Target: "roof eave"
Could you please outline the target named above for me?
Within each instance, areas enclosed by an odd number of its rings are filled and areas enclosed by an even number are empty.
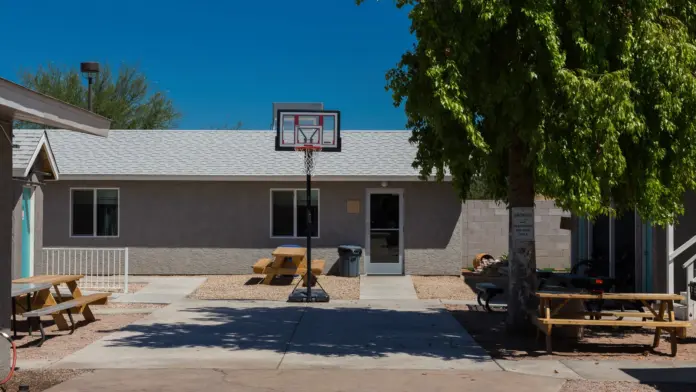
[[[305,175],[289,176],[266,176],[262,175],[252,176],[224,175],[216,176],[210,175],[206,176],[196,175],[111,175],[89,174],[61,174],[61,180],[88,181],[218,181],[245,182],[306,181]],[[400,175],[394,176],[385,175],[365,176],[328,176],[316,175],[311,178],[315,181],[338,182],[343,181],[348,182],[403,181],[407,182],[416,181],[423,181],[417,176]],[[451,176],[445,176],[444,181],[451,181]],[[434,181],[436,177],[430,177],[428,181]]]
[[[111,121],[108,119],[91,112],[29,89],[4,79],[0,77],[0,112],[9,113],[14,120],[22,120],[57,128],[61,128],[104,137],[107,136]]]

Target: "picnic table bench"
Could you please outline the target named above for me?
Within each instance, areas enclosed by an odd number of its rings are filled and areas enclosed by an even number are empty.
[[[488,312],[492,312],[490,305],[490,301],[496,296],[503,293],[504,289],[492,283],[484,282],[482,283],[477,283],[475,286],[477,293],[477,301],[480,306],[484,306]]]
[[[64,301],[52,306],[46,307],[23,313],[23,316],[27,318],[31,323],[32,319],[39,327],[41,338],[38,344],[39,348],[45,340],[46,335],[42,324],[40,321],[40,317],[64,312],[68,315],[70,322],[70,335],[75,331],[75,323],[72,316],[73,312],[78,313],[84,313],[84,311],[91,303],[105,299],[109,297],[111,293],[95,293]]]
[[[306,248],[280,247],[274,250],[272,254],[273,258],[263,258],[258,260],[252,267],[253,272],[259,274],[265,274],[266,276],[263,281],[264,284],[270,284],[275,277],[279,275],[302,275],[303,284],[306,285],[308,280],[306,252]],[[325,264],[325,260],[312,260],[312,269],[311,274],[315,276],[323,274]]]
[[[37,286],[45,287],[36,292],[29,304],[25,307],[18,296],[13,303],[16,307],[20,309],[23,316],[38,320],[41,316],[50,315],[53,319],[59,330],[63,331],[67,330],[74,331],[73,314],[82,314],[86,321],[92,321],[96,320],[89,306],[93,304],[103,304],[107,302],[110,293],[97,293],[84,296],[78,286],[78,282],[84,275],[43,275],[32,277],[13,280],[13,285],[33,284]],[[62,295],[58,287],[61,283],[67,285],[71,295]],[[66,322],[62,314],[67,314],[70,319],[71,325]],[[50,287],[54,287],[56,295],[51,294]],[[42,340],[40,344],[46,339],[42,329]]]
[[[690,323],[686,321],[676,321],[674,313],[674,301],[684,300],[683,296],[672,294],[646,293],[579,293],[551,292],[547,291],[535,293],[540,301],[538,315],[534,314],[530,315],[533,322],[546,337],[546,352],[552,354],[551,334],[553,326],[600,326],[623,327],[651,327],[656,329],[652,346],[658,348],[662,330],[670,332],[671,351],[672,357],[677,355],[677,339],[678,335],[684,336]],[[640,301],[649,312],[609,312],[605,311],[595,312],[570,312],[558,318],[559,314],[563,307],[573,300],[586,301],[611,300],[620,301]],[[659,302],[659,307],[656,311],[649,301]],[[551,306],[552,301],[562,301],[554,307]],[[626,320],[626,318],[640,318],[640,320]],[[616,317],[616,319],[603,319],[603,317]]]
[[[26,298],[26,309],[31,309],[31,294],[49,289],[53,286],[49,283],[12,283],[11,286],[12,310],[12,326],[15,340],[17,337],[17,322],[16,318],[17,312],[17,301]],[[31,328],[29,328],[29,333],[31,336]]]

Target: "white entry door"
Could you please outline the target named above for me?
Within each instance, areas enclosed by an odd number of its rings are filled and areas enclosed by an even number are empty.
[[[395,189],[381,188],[367,190],[365,211],[366,219],[365,272],[369,274],[380,275],[402,275],[404,271],[404,253],[403,238],[404,216],[403,189]]]

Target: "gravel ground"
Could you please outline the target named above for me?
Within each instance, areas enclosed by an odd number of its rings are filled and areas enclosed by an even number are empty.
[[[642,328],[633,329],[623,328],[584,327],[584,338],[578,341],[557,336],[553,338],[553,355],[547,355],[543,338],[536,339],[534,335],[528,336],[514,336],[505,333],[505,319],[506,313],[502,311],[486,312],[479,306],[448,305],[446,307],[457,320],[471,335],[493,358],[514,360],[535,359],[607,360],[641,360],[653,362],[683,360],[696,361],[696,321],[687,331],[687,338],[678,341],[678,352],[676,357],[671,357],[668,334],[663,333],[661,342],[657,350],[651,347],[654,335],[654,329]]]
[[[264,277],[263,275],[225,275],[221,276],[211,276],[189,297],[199,299],[224,299],[247,300],[269,300],[286,301],[299,279],[299,278],[290,279],[276,278],[271,285],[260,284]],[[359,299],[359,277],[354,278],[330,276],[319,276],[319,282],[333,299],[344,300]],[[303,287],[299,284],[298,288]]]
[[[81,316],[74,316],[77,323],[77,328],[73,334],[69,336],[69,331],[58,331],[52,320],[48,318],[43,320],[47,337],[42,347],[37,347],[35,344],[40,335],[38,331],[34,331],[33,336],[28,336],[26,322],[18,320],[19,335],[16,341],[18,348],[17,354],[19,359],[45,359],[58,360],[85,347],[97,340],[128,325],[146,316],[143,314],[122,314],[117,315],[100,315],[95,322],[86,323]]]
[[[41,370],[21,370],[16,372],[11,380],[4,386],[8,392],[12,392],[17,391],[20,385],[25,385],[29,386],[29,391],[34,392],[38,392],[46,390],[56,385],[83,374],[90,372],[92,370],[78,370],[66,369],[54,370],[45,369]]]
[[[675,384],[659,384],[655,385],[641,384],[630,382],[606,382],[582,380],[569,380],[563,386],[560,392],[648,392],[692,392],[696,389],[693,385]]]
[[[464,283],[462,277],[458,276],[411,276],[415,289],[419,299],[436,299],[459,300],[476,300],[476,295],[469,286]]]

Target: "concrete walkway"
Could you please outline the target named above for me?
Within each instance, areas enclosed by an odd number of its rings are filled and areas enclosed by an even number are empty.
[[[73,379],[47,390],[47,392],[83,392],[148,391],[171,392],[226,391],[251,392],[286,391],[313,392],[363,392],[370,391],[393,392],[421,392],[428,391],[451,392],[474,391],[499,392],[559,392],[565,380],[556,380],[540,377],[498,372],[428,371],[388,370],[348,370],[344,369],[294,370],[237,370],[215,369],[192,369],[180,370],[164,369],[150,370],[98,370]]]
[[[499,367],[446,310],[439,307],[427,307],[414,301],[395,308],[391,302],[381,304],[374,300],[368,305],[355,303],[296,305],[278,302],[254,302],[182,300],[156,311],[121,331],[116,332],[53,364],[51,368],[80,368],[89,369],[122,368],[211,368],[234,369],[305,369],[328,368],[357,369],[396,369],[479,370],[502,371]]]
[[[184,299],[207,279],[204,277],[134,277],[137,282],[148,282],[147,286],[134,293],[125,294],[121,294],[117,297],[112,299],[111,302],[140,303],[169,304]]]
[[[405,276],[361,276],[360,281],[360,300],[418,300],[418,298],[411,277],[407,275]]]

